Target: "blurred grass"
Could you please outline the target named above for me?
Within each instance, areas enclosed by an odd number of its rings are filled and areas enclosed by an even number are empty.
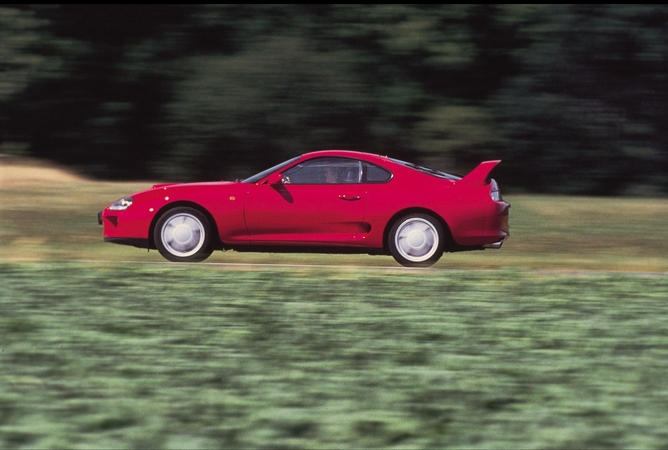
[[[668,201],[661,199],[567,197],[518,195],[505,198],[512,204],[510,213],[511,237],[500,250],[446,254],[436,266],[442,268],[507,268],[628,271],[651,272],[668,272],[668,220]],[[87,181],[0,183],[0,237],[5,244],[0,260],[82,260],[163,261],[159,253],[104,243],[102,239],[102,228],[96,223],[96,213],[117,198],[150,187],[151,183],[106,183]],[[359,255],[312,255],[216,253],[207,261],[237,263],[345,264],[377,266],[397,266],[391,257]]]
[[[512,270],[419,270],[333,267],[259,268],[202,265],[35,262],[1,263],[0,268],[0,448],[629,448],[663,448],[668,438],[668,329],[666,325],[668,277],[619,274],[590,275]]]
[[[159,253],[103,243],[95,213],[121,196],[149,187],[151,183],[109,183],[69,180],[46,184],[33,181],[0,183],[0,302],[0,448],[573,448],[662,448],[668,440],[667,392],[668,360],[666,249],[668,206],[665,200],[511,196],[511,238],[500,251],[446,254],[433,270],[401,269],[391,258],[360,255],[308,255],[215,253],[210,262],[300,264],[291,266],[197,265],[163,264]],[[656,275],[611,272],[660,272]]]

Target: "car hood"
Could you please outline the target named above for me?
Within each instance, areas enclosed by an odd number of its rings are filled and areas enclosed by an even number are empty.
[[[179,194],[188,195],[188,193],[205,191],[226,186],[238,185],[238,182],[224,181],[217,182],[180,183],[164,183],[154,184],[151,188],[131,194],[135,201],[150,199],[161,195],[165,191],[171,192],[171,195]]]
[[[216,182],[208,182],[186,183],[178,182],[166,183],[154,184],[151,189],[157,189],[161,188],[177,186],[190,187],[195,187],[200,186],[202,187],[214,185],[225,185],[234,184],[238,182],[226,181],[218,181]]]

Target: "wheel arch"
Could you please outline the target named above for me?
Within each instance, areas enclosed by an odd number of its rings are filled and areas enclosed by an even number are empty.
[[[168,211],[178,207],[190,207],[204,214],[209,222],[214,241],[213,240],[214,249],[222,249],[223,245],[216,222],[210,212],[202,206],[196,203],[188,201],[179,201],[170,203],[162,207],[154,216],[149,226],[149,231],[148,244],[150,249],[157,249],[154,238],[154,232],[155,226],[159,219]]]
[[[396,222],[407,215],[419,213],[420,214],[425,214],[430,216],[437,220],[440,224],[442,226],[445,240],[444,245],[444,252],[451,251],[454,245],[454,240],[449,226],[445,220],[438,214],[427,208],[413,207],[401,210],[397,212],[390,218],[385,226],[383,233],[383,252],[386,254],[390,254],[388,240],[390,231]]]

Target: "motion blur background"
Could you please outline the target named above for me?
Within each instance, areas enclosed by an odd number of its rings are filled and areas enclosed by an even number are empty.
[[[668,6],[412,6],[402,5],[334,6],[185,5],[155,6],[4,5],[0,7],[0,425],[0,448],[259,448],[309,449],[370,448],[554,448],[665,449],[668,441],[668,302],[668,145]],[[328,147],[376,152],[455,172],[466,173],[484,159],[503,159],[493,174],[511,204],[511,237],[500,251],[450,253],[429,270],[407,270],[393,265],[389,256],[215,253],[206,265],[165,264],[158,253],[104,243],[96,213],[114,199],[149,187],[147,181],[211,180],[243,178],[303,152]]]
[[[484,159],[503,159],[495,175],[509,192],[597,195],[663,196],[668,192],[668,118],[666,89],[668,74],[668,7],[616,5],[465,6],[373,5],[369,6],[153,5],[135,6],[23,5],[0,7],[0,154],[39,157],[70,166],[85,175],[103,179],[201,180],[244,177],[290,157],[315,149],[342,148],[385,154],[456,172],[467,172]]]

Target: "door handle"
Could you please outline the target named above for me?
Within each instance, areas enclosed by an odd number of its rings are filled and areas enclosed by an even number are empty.
[[[348,201],[353,201],[360,200],[361,198],[361,196],[353,196],[339,195],[339,199],[340,199]]]

